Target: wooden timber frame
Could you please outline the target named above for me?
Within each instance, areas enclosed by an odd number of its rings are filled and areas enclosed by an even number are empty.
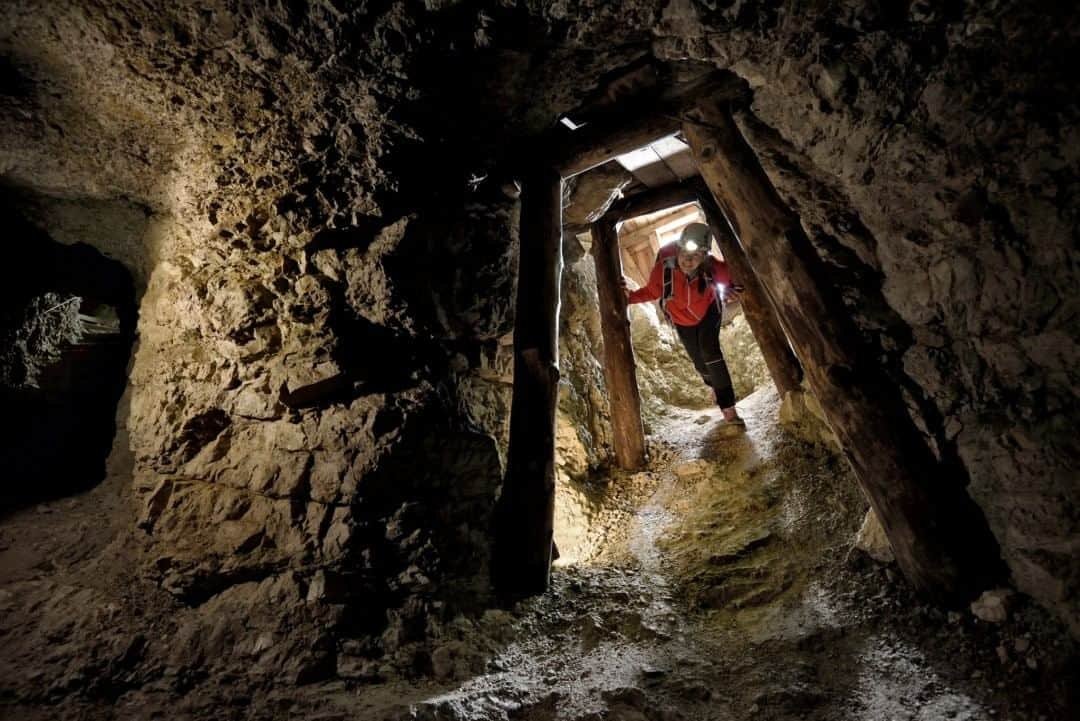
[[[561,180],[670,134],[676,116],[697,160],[702,178],[736,238],[798,357],[809,389],[816,395],[889,539],[902,571],[917,589],[938,600],[957,603],[1001,578],[1002,567],[990,529],[963,487],[962,471],[937,460],[907,412],[902,394],[844,310],[797,216],[784,205],[729,112],[729,102],[745,96],[745,89],[727,77],[702,83],[681,96],[661,101],[653,112],[590,122],[584,132],[540,149],[523,174],[513,397],[506,476],[496,512],[494,582],[503,592],[533,594],[547,590],[553,551],[555,407],[558,393],[558,310],[561,275]]]
[[[747,96],[746,83],[729,73],[716,73],[656,99],[649,110],[596,119],[569,136],[562,132],[536,144],[541,152],[528,152],[523,172],[520,217],[520,242],[514,338],[514,380],[506,470],[502,491],[495,512],[495,543],[492,566],[494,584],[502,592],[514,595],[542,593],[548,587],[554,546],[555,445],[555,411],[558,395],[558,335],[562,256],[562,181],[622,154],[649,144],[680,129],[680,117],[703,95],[735,100]]]
[[[644,431],[641,417],[640,394],[636,379],[636,368],[631,339],[626,297],[619,282],[623,275],[616,221],[605,215],[592,226],[592,253],[595,264],[604,358],[603,368],[610,404],[614,451],[617,465],[624,470],[638,470],[644,467],[647,460]]]
[[[554,547],[555,447],[555,425],[559,378],[558,357],[558,323],[562,265],[562,179],[555,170],[538,166],[523,177],[521,197],[518,282],[514,334],[514,381],[510,419],[510,431],[505,481],[496,511],[496,533],[492,575],[496,586],[507,593],[533,595],[547,590]]]
[[[732,226],[759,280],[766,286],[806,374],[806,379],[836,434],[864,492],[886,531],[901,570],[917,590],[939,601],[959,604],[998,579],[1002,569],[994,538],[954,470],[936,459],[906,410],[901,391],[882,368],[875,352],[862,341],[853,322],[846,314],[798,217],[783,203],[722,99],[704,99],[683,126],[703,179]]]
[[[757,277],[728,220],[705,185],[698,181],[698,198],[720,250],[735,282],[743,286],[740,300],[747,322],[765,361],[771,377],[780,395],[800,390],[803,373],[801,366],[773,309],[772,302]]]

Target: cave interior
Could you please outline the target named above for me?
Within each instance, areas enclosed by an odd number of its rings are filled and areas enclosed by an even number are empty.
[[[646,719],[1066,719],[1080,715],[1080,590],[1079,421],[1078,111],[1072,76],[1080,27],[1077,9],[1056,3],[705,2],[253,2],[14,1],[0,24],[0,188],[9,254],[0,315],[0,396],[7,430],[0,442],[0,716],[14,718],[454,719],[458,721]],[[629,305],[620,283],[644,284],[659,249],[691,221],[705,223],[741,294],[724,308],[720,337],[745,427],[727,423],[656,305]]]

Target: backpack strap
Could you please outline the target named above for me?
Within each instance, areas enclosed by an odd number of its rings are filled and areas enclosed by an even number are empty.
[[[712,291],[714,297],[714,301],[721,318],[723,317],[723,310],[722,299],[717,287],[713,284],[713,276],[709,269],[705,268],[702,272],[707,285]],[[706,264],[711,266],[711,261]]]
[[[661,297],[659,302],[660,307],[668,321],[671,322],[671,318],[666,306],[673,294],[673,277],[674,271],[677,261],[677,257],[672,256],[663,259],[663,288]]]

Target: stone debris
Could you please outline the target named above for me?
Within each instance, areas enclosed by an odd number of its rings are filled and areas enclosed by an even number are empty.
[[[707,473],[710,468],[710,463],[702,458],[677,465],[674,469],[675,474],[680,478],[689,478]]]
[[[978,599],[970,604],[971,613],[984,622],[999,624],[1007,621],[1014,594],[1014,590],[1003,588],[999,588],[983,592]]]
[[[883,563],[891,563],[896,560],[890,543],[881,524],[872,508],[867,510],[867,512],[856,536],[854,546],[864,552],[876,561]]]

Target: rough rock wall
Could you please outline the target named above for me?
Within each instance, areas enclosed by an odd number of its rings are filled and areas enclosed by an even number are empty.
[[[4,183],[43,200],[31,216],[58,238],[84,235],[129,266],[145,292],[131,393],[137,484],[152,547],[160,546],[160,562],[146,567],[191,601],[241,579],[297,578],[297,589],[335,587],[312,580],[345,567],[381,581],[379,598],[402,599],[432,580],[450,575],[437,557],[459,520],[412,513],[430,485],[464,514],[494,491],[500,407],[507,397],[498,351],[511,326],[514,205],[485,176],[523,139],[588,98],[599,78],[647,54],[675,64],[689,58],[736,71],[751,83],[755,102],[738,120],[784,197],[800,214],[842,297],[893,377],[910,394],[912,414],[942,456],[961,461],[1019,586],[1074,623],[1079,616],[1075,494],[1076,294],[1076,105],[1068,78],[1077,25],[1069,9],[1020,3],[704,2],[559,3],[344,7],[339,2],[258,8],[225,0],[198,7],[88,2],[79,7],[20,1],[9,9],[2,36],[0,167]],[[448,292],[457,262],[476,280],[461,297]],[[456,472],[480,479],[480,488],[454,482]],[[369,485],[375,467],[397,470]],[[466,554],[467,577],[484,563]],[[436,480],[426,474],[445,465],[452,471]],[[438,263],[421,251],[446,248]]]
[[[403,8],[345,19],[333,7],[260,9],[226,3],[204,8],[155,8],[121,3],[73,7],[24,3],[14,7],[3,31],[4,71],[18,81],[3,96],[2,179],[24,199],[23,215],[61,240],[90,242],[130,266],[142,285],[138,348],[130,376],[130,444],[134,455],[140,572],[184,602],[242,616],[259,607],[240,635],[222,646],[201,620],[186,626],[176,654],[191,658],[231,657],[263,643],[266,668],[292,664],[297,678],[334,672],[334,650],[323,633],[300,632],[314,625],[375,638],[372,644],[351,650],[360,658],[386,657],[411,669],[426,626],[488,596],[489,516],[501,475],[497,439],[508,388],[480,371],[511,327],[517,203],[494,186],[470,187],[463,169],[430,154],[437,171],[419,175],[412,163],[424,155],[416,129],[394,115],[408,93],[398,40]],[[346,51],[352,32],[376,37]],[[392,170],[403,165],[415,173],[405,181]]]
[[[686,1],[670,3],[656,51],[671,58],[687,55],[734,69],[751,83],[755,101],[737,120],[781,193],[799,213],[844,301],[894,379],[906,389],[913,417],[942,458],[960,460],[970,479],[969,491],[984,511],[1018,587],[1057,611],[1080,633],[1080,566],[1077,559],[1076,446],[1077,344],[1077,105],[1069,81],[1078,33],[1076,12],[1061,5],[1018,3],[742,3],[716,8]]]
[[[612,432],[602,357],[602,338],[599,315],[594,261],[575,237],[567,235],[564,239],[564,267],[560,312],[560,384],[557,423],[557,463],[560,479],[582,481],[591,472],[608,463],[612,454]]]
[[[4,309],[0,337],[0,346],[5,349],[0,358],[0,385],[6,389],[38,388],[47,369],[61,359],[63,346],[79,341],[79,297],[67,293],[47,292],[29,300],[29,302]]]

